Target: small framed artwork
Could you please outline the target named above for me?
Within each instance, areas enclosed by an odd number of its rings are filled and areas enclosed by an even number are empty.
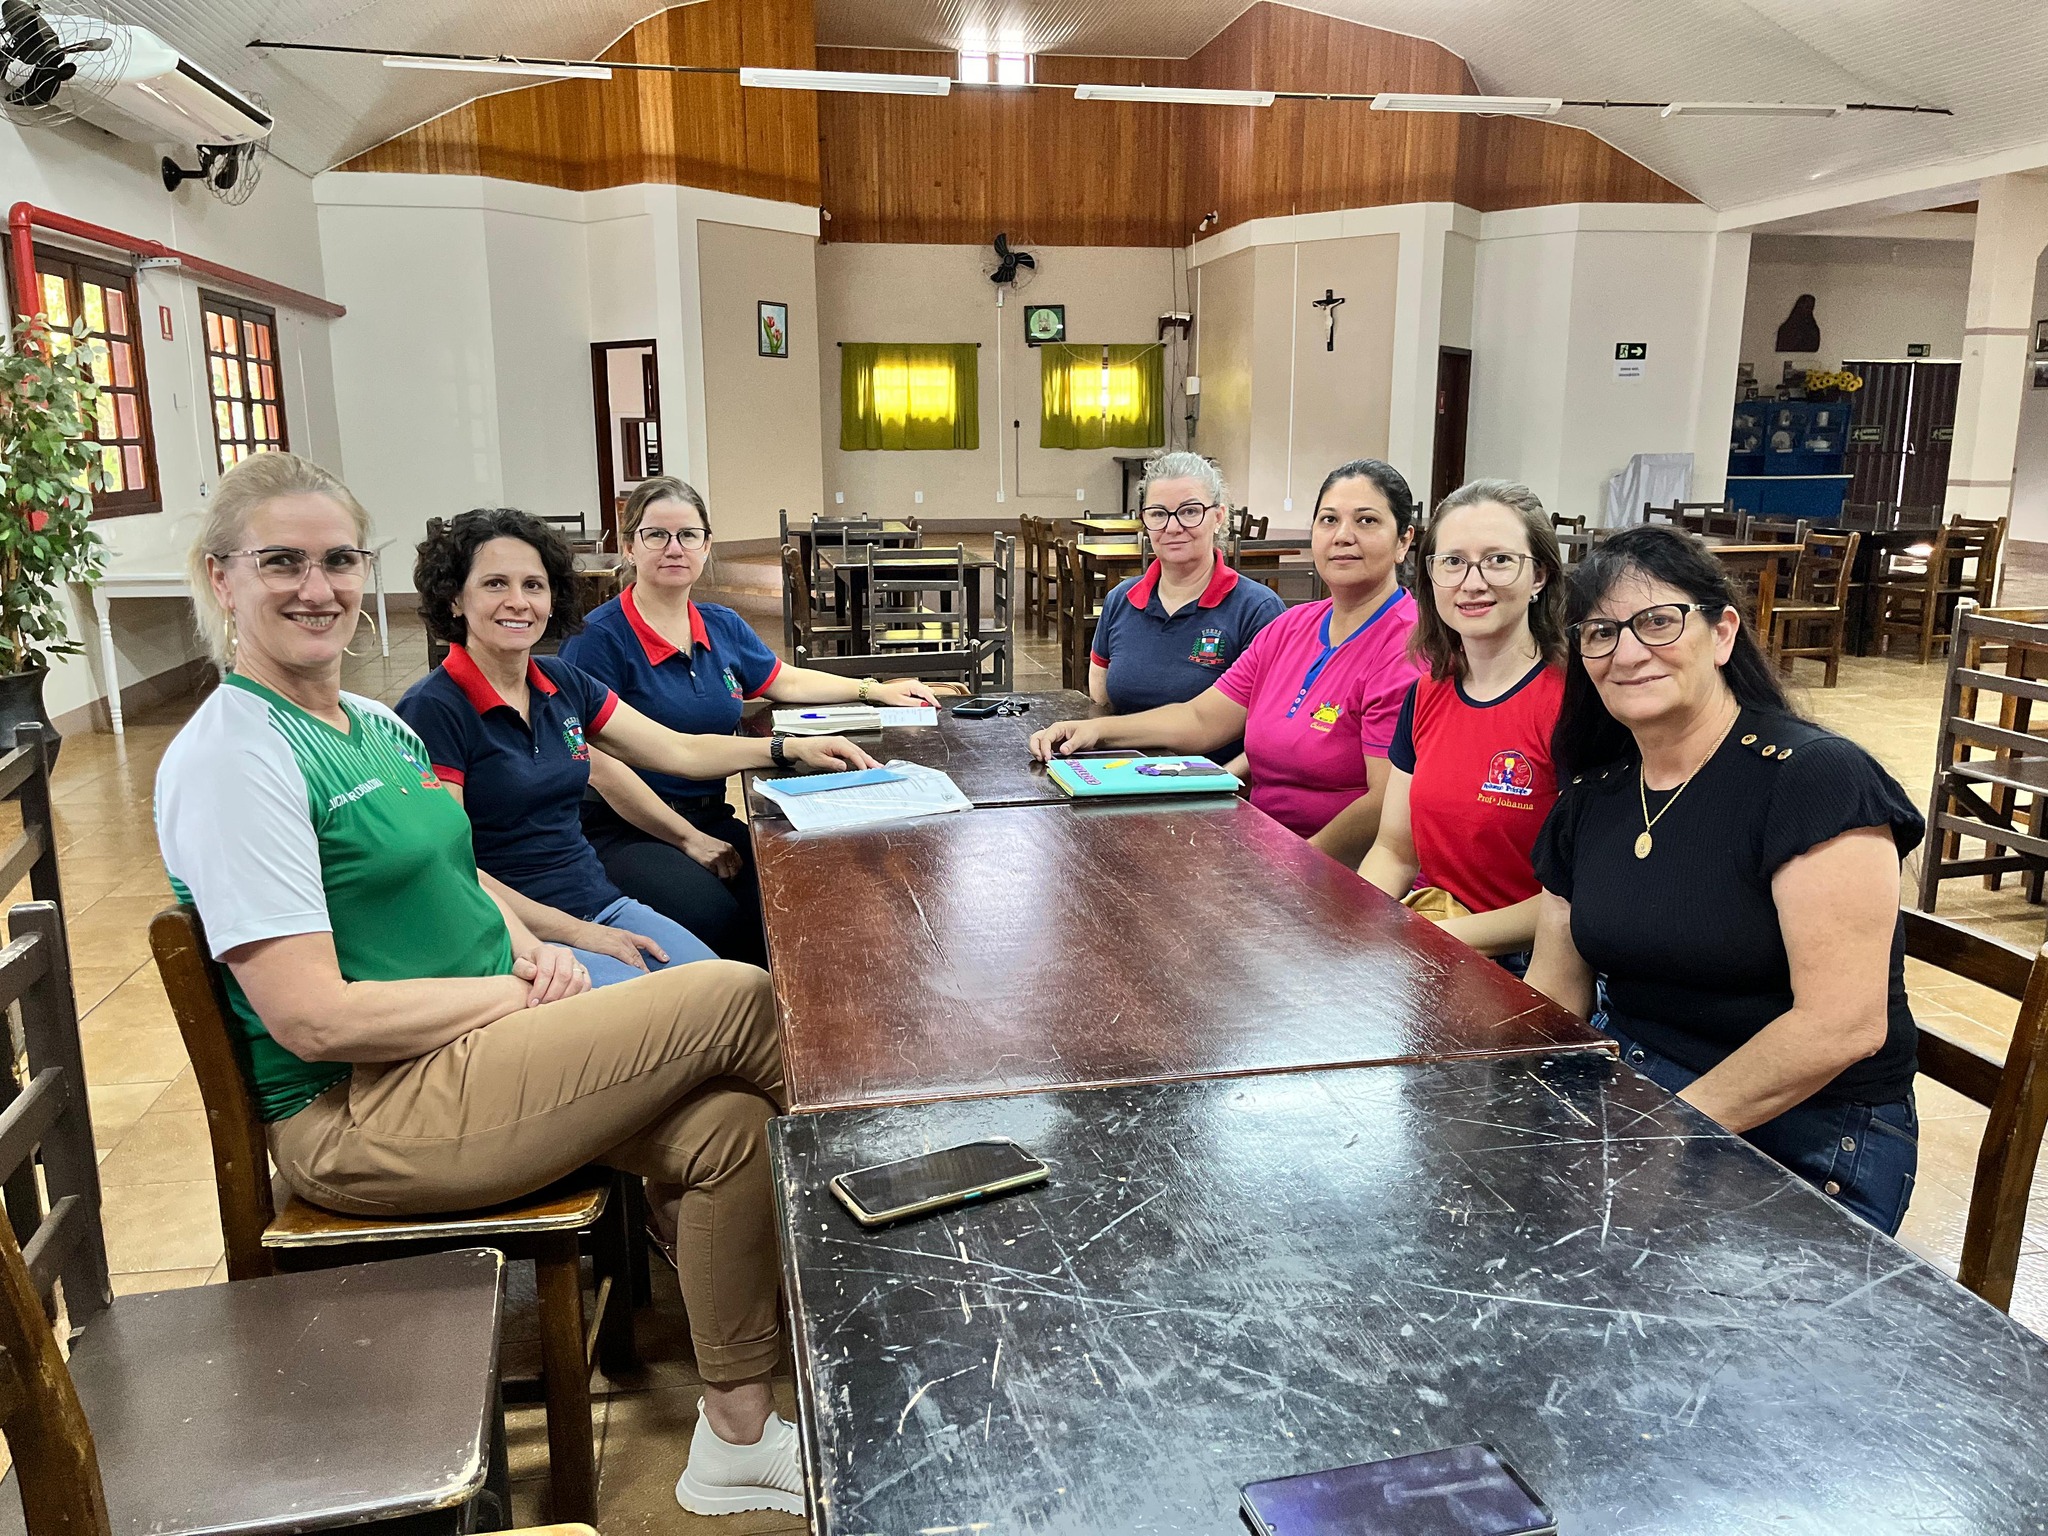
[[[2038,361],[2033,365],[2032,378],[2032,388],[2037,389],[2048,389],[2048,361]]]
[[[1063,305],[1025,305],[1024,319],[1028,345],[1061,344],[1065,341],[1066,325]]]
[[[2037,322],[2034,338],[2034,352],[2039,353],[2048,353],[2048,318]]]
[[[758,301],[758,332],[759,356],[785,358],[789,357],[788,304],[779,302]]]

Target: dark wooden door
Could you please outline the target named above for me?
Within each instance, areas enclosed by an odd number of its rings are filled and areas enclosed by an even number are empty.
[[[642,351],[643,417],[653,424],[652,441],[658,444],[660,414],[656,342],[651,339],[591,344],[592,385],[597,465],[598,525],[606,534],[604,548],[618,551],[617,526],[618,509],[615,466],[625,449],[614,444],[611,409],[610,352],[621,349]],[[650,469],[644,462],[635,468],[642,474],[660,474],[658,463]],[[622,402],[622,416],[630,418],[632,401]]]
[[[1945,504],[1961,366],[1959,362],[1922,362],[1913,364],[1913,388],[1902,486],[1899,503],[1902,507],[1942,509]]]
[[[1915,364],[1908,362],[1849,362],[1843,368],[1865,379],[1864,388],[1854,396],[1846,465],[1853,478],[1846,500],[1860,504],[1899,504],[1899,483],[1907,450],[1909,419]]]
[[[1430,508],[1465,482],[1472,358],[1471,351],[1462,348],[1441,347],[1436,397],[1435,443]]]

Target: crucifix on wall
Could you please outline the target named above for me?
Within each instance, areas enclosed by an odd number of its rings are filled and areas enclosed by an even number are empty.
[[[1334,289],[1327,289],[1324,297],[1312,302],[1314,307],[1324,312],[1326,327],[1326,351],[1334,351],[1334,340],[1337,315],[1337,308],[1346,302],[1346,298],[1335,295]]]

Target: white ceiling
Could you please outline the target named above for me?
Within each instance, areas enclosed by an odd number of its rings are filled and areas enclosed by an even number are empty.
[[[1821,181],[1848,180],[2015,149],[2045,140],[2037,84],[2048,72],[2048,5],[2039,0],[1321,0],[1312,8],[1366,24],[1432,38],[1467,59],[1482,91],[1589,98],[1910,102],[1954,108],[1953,119],[1863,113],[1836,120],[1661,120],[1654,111],[1568,109],[1562,120],[1588,128],[1716,208],[1811,192]],[[374,60],[282,52],[256,59],[242,46],[253,37],[404,48],[590,57],[657,6],[659,0],[108,0],[235,84],[263,94],[279,121],[273,149],[300,170],[321,170],[478,94],[476,77],[384,69]],[[1197,49],[1245,8],[1248,0],[817,0],[819,42],[847,46],[952,48],[973,30],[1041,52],[1183,57]]]

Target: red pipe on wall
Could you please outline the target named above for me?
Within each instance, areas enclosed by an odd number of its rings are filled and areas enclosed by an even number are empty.
[[[148,258],[174,260],[184,269],[291,308],[332,319],[345,316],[346,308],[329,300],[148,240],[47,210],[19,201],[9,211],[8,224],[18,313],[23,317],[34,312],[40,290],[34,263],[32,228],[39,227]]]

